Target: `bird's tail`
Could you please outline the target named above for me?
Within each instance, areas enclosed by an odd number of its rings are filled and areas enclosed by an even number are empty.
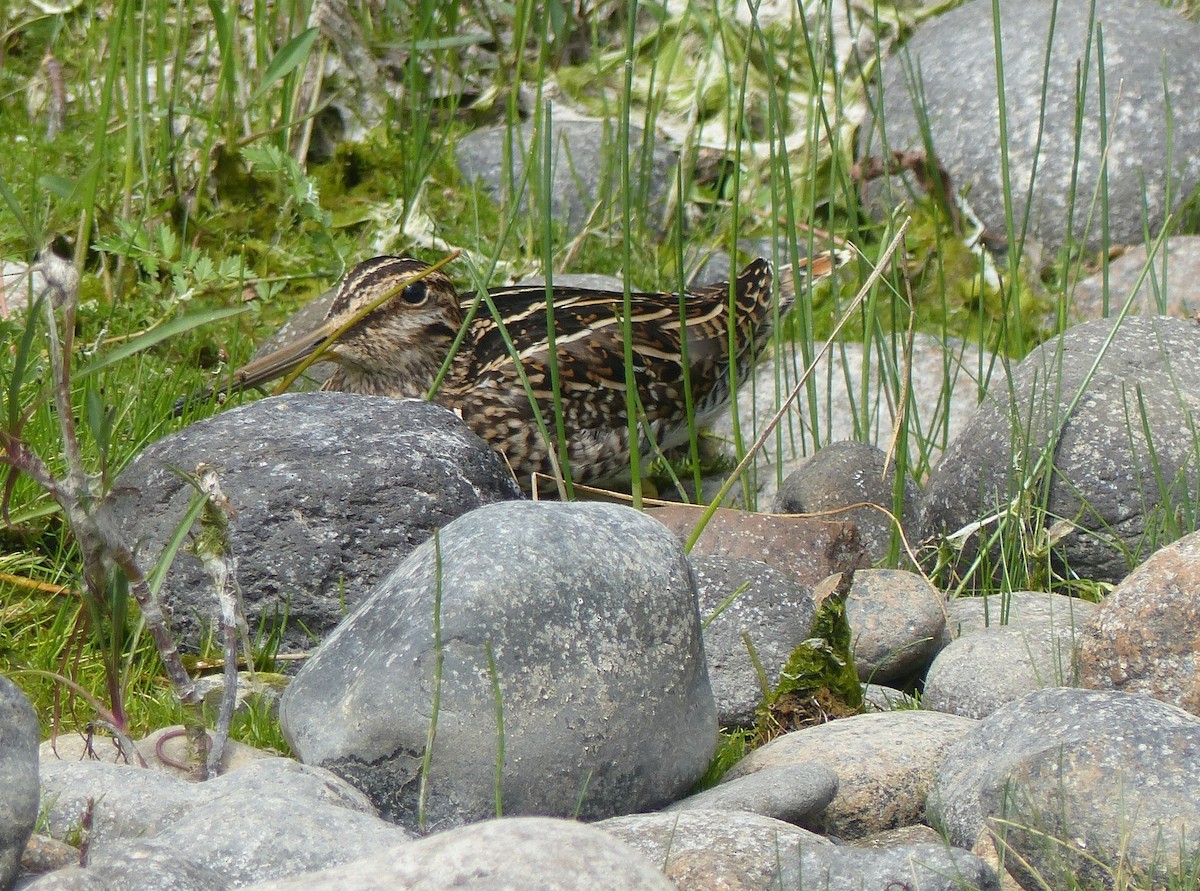
[[[833,275],[837,269],[849,262],[853,256],[850,250],[838,249],[821,252],[800,260],[794,264],[786,264],[778,270],[779,290],[779,306],[781,314],[787,311],[794,303],[798,295],[796,280],[797,273],[801,276],[805,293],[810,292],[815,285]]]

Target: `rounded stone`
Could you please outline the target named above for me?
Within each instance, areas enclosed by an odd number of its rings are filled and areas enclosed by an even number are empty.
[[[323,644],[281,698],[280,721],[293,749],[306,762],[329,767],[366,792],[386,817],[409,827],[435,831],[494,816],[499,805],[507,815],[581,816],[586,819],[663,806],[683,794],[704,772],[717,742],[716,714],[705,665],[693,577],[680,541],[661,524],[630,508],[613,505],[518,502],[486,506],[455,520],[411,554]]]
[[[22,852],[32,833],[38,816],[39,802],[39,776],[38,753],[39,723],[32,705],[21,689],[6,677],[0,675],[0,888],[8,888],[17,876]]]
[[[1097,604],[1066,595],[1037,591],[1012,591],[1001,594],[956,597],[946,601],[947,625],[940,644],[944,647],[954,640],[987,628],[1012,627],[1039,633],[1068,633],[1074,638],[1079,638],[1097,610]]]
[[[1148,697],[1115,692],[1057,688],[1038,691],[998,709],[950,747],[938,770],[928,798],[931,824],[942,827],[953,845],[973,847],[985,829],[998,838],[996,848],[1013,852],[1004,862],[1024,888],[1043,887],[1069,877],[1083,887],[1104,887],[1115,874],[1137,877],[1170,875],[1190,869],[1200,855],[1200,804],[1195,793],[1200,784],[1200,717]]]
[[[994,24],[991,0],[975,0],[928,21],[883,67],[882,106],[877,121],[865,123],[857,152],[859,158],[888,151],[925,151],[927,137],[955,192],[966,192],[973,210],[992,233],[1006,232],[1005,173],[1010,179],[1011,208],[1019,232],[1028,216],[1029,233],[1054,251],[1072,237],[1098,249],[1104,229],[1087,204],[1098,189],[1106,189],[1107,235],[1112,243],[1142,243],[1145,225],[1156,235],[1171,205],[1184,200],[1200,182],[1200,113],[1192,98],[1200,92],[1200,25],[1149,0],[1104,0],[1051,4],[1038,0],[1005,0]],[[871,194],[890,207],[903,202],[909,194],[902,183],[886,181]],[[1006,140],[1002,140],[996,56],[997,40],[1001,45]]]
[[[949,747],[978,723],[965,717],[918,711],[891,711],[856,715],[781,735],[738,762],[725,776],[730,780],[764,769],[790,764],[815,763],[831,768],[838,776],[838,791],[832,802],[811,820],[802,821],[807,829],[849,840],[922,821],[925,813],[925,800],[937,768]]]
[[[1200,416],[1200,324],[1179,319],[1126,317],[1115,330],[1116,318],[1080,324],[1031,352],[1011,375],[1011,386],[989,394],[940,461],[926,489],[921,536],[945,537],[1004,509],[1030,485],[1029,474],[1047,473],[1032,490],[1030,511],[1044,517],[1048,527],[1057,518],[1069,518],[1055,530],[1051,553],[1055,571],[1065,577],[1117,583],[1129,573],[1130,564],[1177,528],[1175,509],[1200,488],[1197,440],[1184,418]],[[963,570],[979,556],[980,538],[991,538],[995,525],[986,525],[966,538],[956,565]],[[998,579],[1005,569],[993,553],[991,563]],[[1046,467],[1044,454],[1053,441],[1053,464]]]
[[[1073,640],[1069,630],[1059,634],[1007,626],[995,626],[972,633],[953,642],[940,651],[926,674],[921,701],[922,708],[979,719],[987,716],[1006,703],[1017,700],[1032,691],[1049,687],[1076,686],[1078,681]]]
[[[598,825],[647,855],[679,889],[887,889],[909,887],[930,891],[961,891],[963,887],[992,891],[999,888],[994,872],[975,855],[948,848],[944,843],[912,845],[879,850],[867,850],[832,844],[828,839],[783,822],[751,813],[720,810],[691,810],[679,812],[634,815],[607,820]]]
[[[447,409],[421,401],[318,392],[292,394],[256,401],[184,428],[148,446],[119,474],[109,503],[116,525],[148,572],[171,539],[197,490],[177,472],[194,473],[201,462],[215,468],[223,491],[236,513],[228,529],[231,556],[238,560],[238,577],[252,637],[279,630],[281,652],[304,650],[330,631],[402,558],[440,526],[482,504],[521,496],[499,456]],[[219,612],[211,581],[195,554],[179,550],[159,594],[180,644],[197,650]]]
[[[1081,680],[1084,687],[1146,694],[1200,715],[1200,569],[1200,533],[1193,533],[1153,554],[1108,595],[1084,630],[1080,644]]]
[[[462,891],[515,891],[534,887],[543,891],[576,891],[602,888],[647,891],[671,891],[674,887],[656,866],[641,853],[602,830],[568,820],[530,817],[505,817],[447,831],[414,842],[399,844],[344,866],[253,886],[254,891],[431,891],[453,888]]]
[[[831,769],[811,763],[780,766],[766,769],[725,782],[674,803],[663,810],[669,811],[686,810],[747,811],[791,823],[798,823],[818,813],[827,806],[837,792],[839,778]]]
[[[697,585],[701,618],[708,623],[703,632],[707,666],[721,726],[752,726],[764,694],[757,670],[749,652],[751,646],[771,688],[779,684],[780,674],[794,649],[808,637],[815,611],[812,589],[799,583],[794,575],[756,561],[729,557],[693,556],[691,562]]]
[[[921,575],[901,570],[869,569],[856,571],[846,605],[846,615],[851,629],[856,667],[861,680],[881,684],[909,678],[925,669],[936,654],[945,623],[945,610],[941,596]]]
[[[847,440],[832,443],[820,449],[786,478],[776,494],[772,510],[777,513],[828,514],[824,519],[851,520],[856,523],[869,560],[877,561],[887,556],[893,525],[890,515],[874,507],[852,505],[875,505],[891,512],[894,505],[895,465],[888,463],[886,453],[872,444]],[[901,527],[911,542],[914,538],[919,511],[920,492],[911,480],[905,480],[902,509],[900,513]]]

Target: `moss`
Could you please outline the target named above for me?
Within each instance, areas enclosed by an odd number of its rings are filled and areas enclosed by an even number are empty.
[[[779,683],[760,707],[756,735],[761,744],[782,733],[858,712],[863,706],[862,690],[854,662],[850,627],[846,617],[845,603],[853,580],[853,571],[841,573],[835,589],[820,602],[811,626],[809,638],[796,647],[782,671]]]

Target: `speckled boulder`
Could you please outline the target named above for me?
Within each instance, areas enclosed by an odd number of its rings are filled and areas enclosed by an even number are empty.
[[[1013,851],[1005,864],[1026,888],[1059,887],[1068,875],[1084,887],[1103,887],[1116,871],[1132,878],[1136,887],[1155,869],[1177,872],[1200,855],[1200,718],[1147,696],[1058,688],[1038,691],[998,709],[951,747],[939,768],[928,799],[932,823],[944,827],[952,844],[971,848],[985,828],[1004,841],[996,847]]]
[[[1200,417],[1200,324],[1166,317],[1129,318],[1114,332],[1115,320],[1100,320],[1076,326],[1030,353],[1012,374],[1013,402],[1009,402],[1008,387],[995,387],[939,462],[926,489],[921,535],[944,536],[991,515],[1008,504],[1040,465],[1041,455],[1057,433],[1051,479],[1032,488],[1033,510],[1045,512],[1048,525],[1062,517],[1072,524],[1051,548],[1056,567],[1065,576],[1118,583],[1163,534],[1176,527],[1174,511],[1200,488],[1200,448],[1186,419]],[[963,569],[978,554],[980,534],[991,535],[992,526],[967,538],[958,566]]]
[[[16,878],[22,851],[32,832],[38,815],[39,798],[38,761],[37,757],[39,729],[37,717],[28,699],[20,689],[6,677],[0,676],[0,889],[7,889]]]
[[[1200,716],[1200,533],[1194,533],[1155,553],[1104,599],[1092,621],[1084,629],[1081,642],[1081,679],[1084,687],[1144,693]]]
[[[812,588],[799,583],[795,576],[757,561],[717,556],[692,556],[691,561],[697,585],[702,618],[708,622],[703,631],[708,670],[721,726],[750,726],[756,721],[756,709],[764,697],[761,682],[748,648],[747,639],[772,689],[779,683],[780,673],[795,648],[809,636],[815,608]]]
[[[1089,2],[1046,3],[1042,0],[1006,0],[1001,4],[997,36],[991,0],[976,0],[926,22],[884,66],[879,122],[863,126],[858,155],[879,155],[884,149],[877,129],[885,127],[887,151],[923,150],[927,133],[956,193],[966,191],[972,207],[992,233],[1006,231],[1005,159],[1018,232],[1028,216],[1028,234],[1055,250],[1071,236],[1095,248],[1101,244],[1100,208],[1089,205],[1104,172],[1109,236],[1113,243],[1142,243],[1144,225],[1155,236],[1169,210],[1167,187],[1173,204],[1186,198],[1200,181],[1200,110],[1192,98],[1200,92],[1200,25],[1150,0],[1100,0]],[[1002,43],[1007,160],[1002,154],[995,41]],[[889,207],[906,200],[905,186],[894,182],[873,191]],[[1077,123],[1079,90],[1083,88],[1082,124]],[[1105,62],[1102,118],[1100,58]]]
[[[195,490],[175,471],[194,472],[201,461],[217,469],[222,489],[237,512],[228,531],[252,635],[282,625],[281,651],[305,650],[326,633],[435,528],[480,505],[521,496],[499,456],[451,412],[433,403],[335,393],[300,393],[257,401],[192,425],[151,444],[128,465],[114,483],[110,507],[115,522],[147,568],[154,564],[186,511]],[[218,613],[211,583],[195,555],[179,551],[160,594],[182,646],[195,650]]]
[[[725,775],[728,782],[764,769],[791,764],[815,763],[832,769],[838,775],[838,792],[831,804],[803,825],[811,830],[851,839],[922,821],[925,813],[925,799],[936,770],[949,746],[973,728],[977,722],[964,717],[927,712],[904,710],[856,715],[784,734],[746,756]]]
[[[439,830],[495,816],[498,797],[506,815],[601,817],[662,806],[681,796],[702,775],[716,746],[716,715],[705,665],[694,581],[680,541],[659,523],[632,509],[614,505],[518,502],[486,506],[455,520],[411,554],[319,648],[282,697],[280,719],[294,751],[306,762],[329,767],[366,792],[386,817],[412,828]],[[431,733],[434,740],[427,769],[422,762]]]

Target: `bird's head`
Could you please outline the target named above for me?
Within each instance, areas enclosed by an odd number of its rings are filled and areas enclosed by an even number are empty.
[[[341,332],[322,355],[341,365],[336,389],[391,395],[422,395],[431,382],[463,320],[459,297],[451,281],[437,269],[416,280],[414,276],[429,269],[427,264],[410,257],[378,256],[359,263],[343,279],[322,326],[292,344],[249,363],[234,374],[241,387],[249,387],[280,377],[300,364],[334,333]]]

